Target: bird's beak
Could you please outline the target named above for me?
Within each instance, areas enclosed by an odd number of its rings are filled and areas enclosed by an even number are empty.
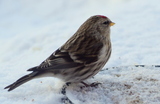
[[[116,23],[112,22],[109,22],[111,23],[108,25],[112,26]]]

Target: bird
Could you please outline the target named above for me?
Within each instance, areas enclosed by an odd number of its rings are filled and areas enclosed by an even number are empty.
[[[67,41],[59,48],[55,51],[45,60],[39,65],[36,66],[28,69],[27,71],[30,71],[31,73],[24,76],[20,78],[16,81],[10,85],[4,88],[4,89],[8,89],[8,91],[12,91],[12,90],[29,81],[36,78],[47,77],[54,77],[58,78],[67,83],[82,83],[86,85],[87,85],[84,81],[87,79],[92,77],[98,73],[104,66],[108,61],[111,55],[112,48],[111,46],[110,31],[110,27],[114,25],[115,23],[113,22],[107,17],[103,15],[94,15],[89,18],[82,24],[71,38]]]

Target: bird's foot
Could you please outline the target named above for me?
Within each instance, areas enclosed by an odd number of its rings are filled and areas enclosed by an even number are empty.
[[[61,93],[64,95],[66,95],[66,88],[72,83],[68,82],[64,85],[63,86],[61,90]]]
[[[67,97],[66,92],[67,87],[72,83],[68,82],[62,87],[61,92],[61,94],[65,95],[63,96],[65,97],[61,98],[62,103],[65,104],[75,104]]]
[[[80,88],[89,87],[93,87],[97,88],[99,84],[102,84],[97,82],[96,82],[89,84],[84,83],[86,82],[80,82],[85,85],[84,86]]]

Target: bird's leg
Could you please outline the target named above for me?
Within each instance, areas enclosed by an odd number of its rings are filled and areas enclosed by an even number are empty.
[[[90,85],[82,81],[81,83],[87,87]]]
[[[72,82],[68,82],[64,85],[63,86],[61,90],[61,93],[64,95],[66,95],[66,89],[71,83]]]
[[[75,104],[67,97],[66,92],[66,88],[72,83],[68,82],[62,87],[61,92],[64,96],[65,97],[61,98],[62,103],[67,104]]]
[[[85,85],[85,87],[96,87],[100,84],[102,83],[100,83],[96,82],[98,83],[95,82],[90,84],[86,84],[86,83],[82,81],[81,83]]]

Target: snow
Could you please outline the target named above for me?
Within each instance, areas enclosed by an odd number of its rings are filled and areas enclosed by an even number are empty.
[[[34,66],[39,64],[48,57],[51,53],[62,45],[68,38],[72,36],[83,22],[91,16],[96,14],[105,15],[111,19],[111,20],[117,24],[111,27],[112,53],[111,58],[104,68],[111,67],[124,66],[140,64],[149,65],[160,65],[160,42],[159,44],[160,36],[160,20],[160,7],[159,5],[160,1],[156,0],[91,0],[67,0],[69,1],[60,0],[56,1],[50,0],[41,1],[43,0],[18,0],[14,1],[10,0],[0,0],[0,48],[1,46],[0,55],[0,66],[1,70],[0,77],[1,77],[0,84],[0,100],[1,104],[55,104],[61,104],[60,99],[64,96],[59,93],[63,83],[59,80],[55,78],[43,78],[30,81],[10,92],[3,89],[6,86],[15,81],[22,76],[29,73],[25,71]],[[67,90],[67,96],[76,104],[150,104],[160,104],[160,88],[159,90],[160,82],[160,68],[148,67],[137,67],[129,66],[131,67],[110,68],[97,74],[94,78],[86,81],[89,83],[97,81],[103,83],[97,87],[99,88],[86,88],[80,89],[79,85],[75,84],[71,85]]]

